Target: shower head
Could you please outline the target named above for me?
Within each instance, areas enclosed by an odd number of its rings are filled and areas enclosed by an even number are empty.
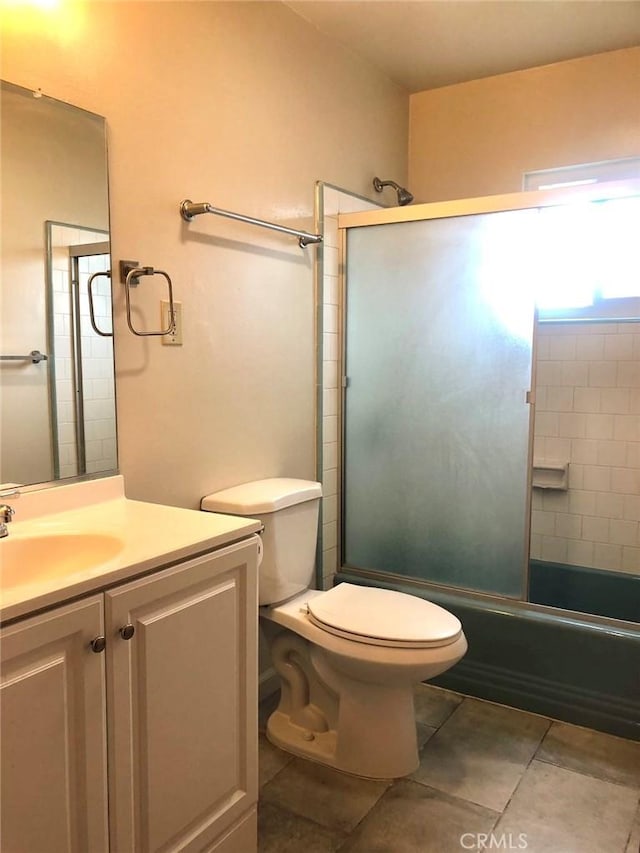
[[[378,177],[374,177],[373,182],[374,189],[378,192],[382,192],[383,188],[387,186],[391,186],[396,190],[398,205],[403,206],[411,203],[414,199],[414,197],[407,189],[400,186],[395,182],[390,180],[384,181],[380,180]]]

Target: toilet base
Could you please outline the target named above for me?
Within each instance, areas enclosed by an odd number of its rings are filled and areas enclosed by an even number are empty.
[[[408,761],[401,767],[397,761],[398,755],[394,756],[393,767],[385,768],[381,765],[377,770],[371,769],[367,773],[362,767],[352,762],[346,763],[337,758],[337,734],[334,730],[318,733],[310,732],[292,723],[286,714],[276,711],[269,718],[266,732],[268,740],[275,746],[298,757],[324,765],[356,777],[374,780],[390,780],[408,776],[419,767],[417,744]]]
[[[337,733],[333,730],[322,732],[314,732],[292,723],[288,715],[277,710],[269,718],[266,731],[268,740],[274,745],[287,752],[328,766],[335,767],[335,758],[337,739]]]
[[[342,692],[338,701],[336,729],[324,726],[310,727],[293,721],[285,700],[269,717],[266,733],[269,741],[285,751],[361,778],[384,780],[400,778],[411,774],[418,768],[419,761],[412,687],[392,688],[350,682],[348,691]],[[306,707],[311,710],[310,719],[315,718],[315,708]],[[314,655],[314,664],[318,667],[318,656]]]

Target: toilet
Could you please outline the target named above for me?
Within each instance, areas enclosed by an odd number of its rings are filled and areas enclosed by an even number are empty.
[[[201,503],[202,510],[261,519],[264,529],[262,535],[263,551],[258,580],[260,616],[270,648],[273,665],[281,680],[281,698],[267,725],[267,738],[283,750],[357,776],[375,779],[392,779],[411,774],[419,765],[413,695],[414,686],[449,669],[462,658],[468,648],[460,621],[443,608],[415,596],[394,591],[342,583],[325,592],[309,588],[314,579],[319,503],[322,494],[320,483],[298,479],[276,478],[245,483],[204,497]]]

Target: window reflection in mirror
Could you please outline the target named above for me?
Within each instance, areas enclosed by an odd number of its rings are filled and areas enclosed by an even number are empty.
[[[99,116],[2,81],[1,96],[1,206],[2,210],[0,391],[2,395],[1,426],[0,483],[33,484],[61,478],[116,469],[114,378],[112,339],[91,333],[87,295],[88,272],[109,269],[109,222],[105,120]],[[110,279],[104,276],[95,282],[94,290],[101,323],[111,331]],[[36,349],[48,358],[36,362],[28,355]]]

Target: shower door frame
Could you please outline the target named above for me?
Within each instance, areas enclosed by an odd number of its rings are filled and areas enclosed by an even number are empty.
[[[338,214],[340,289],[341,296],[340,319],[341,394],[338,415],[338,433],[340,440],[338,463],[339,498],[337,523],[338,531],[338,572],[362,578],[364,582],[379,581],[436,590],[445,595],[459,594],[490,606],[508,602],[510,606],[532,608],[551,615],[561,613],[572,616],[576,613],[529,602],[529,567],[531,512],[531,479],[532,473],[535,406],[536,355],[535,318],[532,346],[532,368],[530,394],[529,433],[527,463],[527,504],[525,524],[523,598],[514,597],[442,584],[417,577],[351,566],[344,562],[345,541],[344,518],[345,486],[345,412],[347,381],[344,368],[346,363],[347,233],[349,229],[373,226],[543,208],[583,202],[594,202],[640,194],[640,180],[605,182],[578,187],[518,192],[508,194],[428,203],[356,213]],[[621,620],[616,620],[592,614],[581,614],[597,624],[621,624]]]

